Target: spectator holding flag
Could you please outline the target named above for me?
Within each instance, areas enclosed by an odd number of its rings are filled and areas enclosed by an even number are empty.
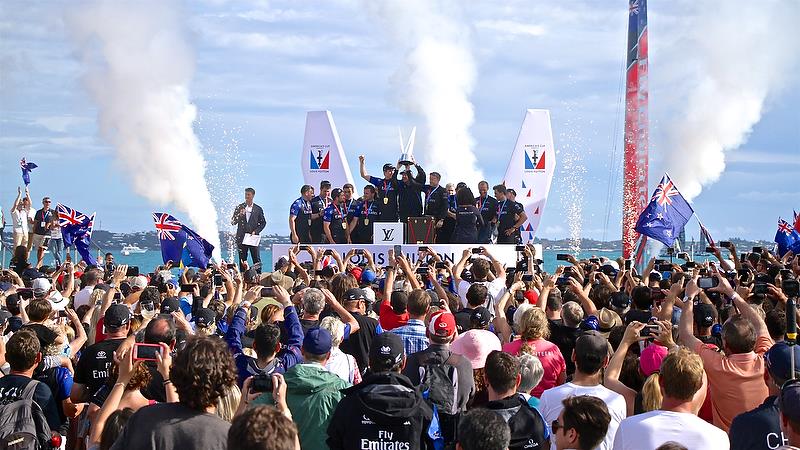
[[[28,242],[29,224],[29,213],[31,202],[29,190],[26,185],[25,194],[23,198],[21,188],[18,187],[18,194],[11,208],[13,226],[12,230],[13,240],[13,247],[22,246],[27,247]]]
[[[33,238],[31,246],[36,249],[37,259],[36,268],[41,267],[44,251],[49,246],[50,231],[52,224],[52,219],[54,215],[54,211],[50,208],[51,202],[49,197],[42,198],[42,209],[35,212],[34,219]]]

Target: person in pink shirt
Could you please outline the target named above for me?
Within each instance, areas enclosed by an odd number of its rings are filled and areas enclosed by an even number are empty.
[[[563,355],[556,345],[546,340],[550,334],[549,326],[545,312],[542,308],[522,305],[514,315],[515,328],[519,334],[519,338],[503,345],[503,351],[516,356],[522,353],[528,353],[538,357],[542,363],[544,374],[540,382],[530,394],[538,398],[543,391],[564,383],[566,379],[566,365]]]

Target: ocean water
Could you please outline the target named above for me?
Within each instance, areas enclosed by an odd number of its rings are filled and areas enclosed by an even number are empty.
[[[112,250],[116,264],[126,264],[132,266],[138,266],[142,273],[152,272],[157,266],[163,264],[160,251],[156,250],[148,250],[144,253],[140,254],[122,255],[119,250]],[[542,258],[544,262],[545,270],[552,273],[558,265],[563,265],[565,262],[556,260],[556,255],[560,253],[569,253],[565,250],[544,250]],[[614,259],[618,258],[621,254],[617,251],[607,251],[599,252],[581,251],[576,255],[579,259],[602,256],[607,258]],[[272,253],[271,249],[261,248],[261,257],[265,271],[272,269]],[[223,251],[222,257],[227,261],[235,260],[236,255],[229,255],[227,251]],[[52,264],[53,260],[49,254],[45,254],[45,264]]]

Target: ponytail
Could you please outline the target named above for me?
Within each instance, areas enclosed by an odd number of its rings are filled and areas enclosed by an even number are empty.
[[[642,405],[645,413],[646,412],[657,410],[661,408],[663,398],[661,393],[659,384],[660,376],[659,372],[655,372],[646,379],[642,388]]]

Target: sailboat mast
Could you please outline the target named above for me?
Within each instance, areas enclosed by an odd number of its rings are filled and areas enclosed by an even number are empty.
[[[638,216],[648,203],[648,84],[648,57],[647,0],[629,0],[629,15],[627,48],[624,145],[623,215],[622,232],[623,257],[627,259],[632,256],[639,236],[634,229]]]

